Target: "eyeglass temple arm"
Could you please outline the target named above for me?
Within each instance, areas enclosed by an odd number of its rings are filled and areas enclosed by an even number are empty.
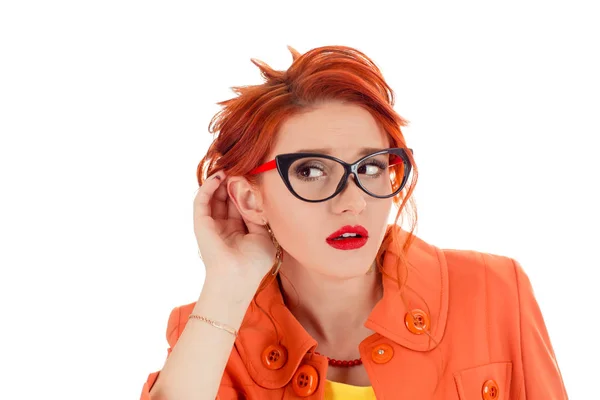
[[[397,155],[396,156],[390,164],[391,165],[395,165],[403,161],[401,157]],[[413,149],[408,149],[411,153],[412,154],[414,155],[414,153]]]
[[[276,168],[276,160],[272,160],[268,162],[261,165],[262,166],[257,167],[248,173],[252,175],[257,174]]]

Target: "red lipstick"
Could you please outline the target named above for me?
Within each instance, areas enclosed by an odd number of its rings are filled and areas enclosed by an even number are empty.
[[[359,225],[352,226],[346,225],[329,235],[326,240],[327,244],[335,248],[343,250],[349,250],[359,248],[365,245],[368,239],[368,231],[363,226]]]

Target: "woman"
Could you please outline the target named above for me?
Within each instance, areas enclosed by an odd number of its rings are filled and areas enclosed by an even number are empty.
[[[528,278],[519,264],[511,258],[473,251],[442,250],[415,237],[416,214],[411,196],[417,180],[417,166],[400,130],[407,122],[393,110],[394,94],[368,56],[350,47],[331,46],[314,49],[302,55],[290,47],[294,62],[287,71],[277,71],[254,59],[266,81],[260,85],[234,88],[239,97],[222,102],[223,109],[211,120],[211,132],[218,133],[197,170],[200,186],[194,205],[195,233],[207,276],[197,302],[173,308],[167,325],[168,357],[162,370],[149,374],[141,399],[371,399],[567,399],[567,395],[543,319]],[[400,228],[398,219],[403,212],[411,216],[410,232]],[[397,210],[393,225],[387,223],[393,204]]]

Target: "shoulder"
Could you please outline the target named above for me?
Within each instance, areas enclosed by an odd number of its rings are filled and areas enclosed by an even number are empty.
[[[454,276],[462,279],[457,284],[463,283],[464,287],[472,283],[479,282],[488,285],[492,284],[503,288],[507,288],[511,287],[516,288],[518,276],[524,274],[520,265],[515,259],[508,256],[472,250],[458,249],[441,249],[445,258],[450,276]]]
[[[476,302],[495,315],[507,313],[512,314],[518,314],[520,284],[527,276],[518,262],[509,256],[472,250],[448,249],[442,249],[448,270],[450,299],[464,306],[470,302]]]
[[[480,346],[489,352],[489,357],[500,359],[514,359],[518,353],[517,347],[519,342],[520,313],[519,290],[516,273],[517,263],[513,258],[503,255],[471,250],[443,249],[448,268],[449,290],[449,330],[469,338],[468,341],[475,347]]]

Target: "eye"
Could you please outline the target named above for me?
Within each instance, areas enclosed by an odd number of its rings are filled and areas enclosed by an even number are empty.
[[[309,164],[308,162],[307,164],[303,164],[295,168],[295,174],[299,179],[306,180],[312,180],[317,179],[324,176],[325,174],[323,166],[317,163]]]
[[[362,165],[358,168],[358,169],[359,174],[364,174],[368,176],[378,176],[383,170],[387,169],[387,165],[386,165],[382,162],[374,160]]]

